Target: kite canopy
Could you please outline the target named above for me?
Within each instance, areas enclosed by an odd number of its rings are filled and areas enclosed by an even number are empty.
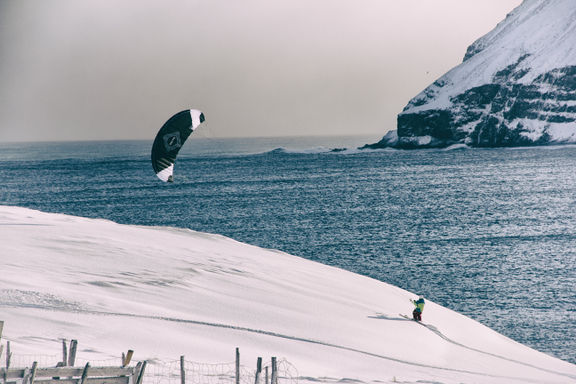
[[[178,152],[188,137],[205,119],[203,113],[198,110],[190,109],[178,113],[172,116],[162,127],[159,131],[153,143],[151,155],[152,166],[158,178],[165,182],[172,182],[174,166]]]

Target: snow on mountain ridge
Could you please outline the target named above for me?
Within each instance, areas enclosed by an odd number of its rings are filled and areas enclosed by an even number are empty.
[[[519,64],[515,71],[527,70],[519,80],[522,83],[527,84],[534,80],[537,76],[555,69],[576,64],[576,3],[572,0],[545,1],[541,0],[526,0],[492,31],[480,38],[469,47],[462,64],[455,67],[416,97],[406,106],[405,111],[415,111],[447,105],[450,97],[477,86],[490,83],[498,72],[518,62]],[[443,103],[430,100],[425,104],[421,104],[423,97],[429,92],[429,88],[442,95]],[[552,36],[555,44],[549,44]]]
[[[576,47],[576,3],[572,0],[525,0],[490,32],[477,40],[469,47],[462,63],[449,71],[413,98],[398,116],[398,140],[384,138],[381,142],[368,147],[392,146],[405,147],[447,146],[458,143],[464,143],[474,146],[510,146],[576,142]]]
[[[513,34],[517,25],[526,25],[528,19],[539,13],[546,5],[538,0],[527,0],[520,5],[507,15],[506,19],[502,21],[491,31],[478,39],[468,47],[467,51],[463,60],[464,61],[492,45],[503,37]]]

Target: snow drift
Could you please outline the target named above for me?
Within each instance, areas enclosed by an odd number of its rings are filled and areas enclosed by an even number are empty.
[[[367,147],[382,147],[389,146],[405,148],[441,147],[459,143],[481,147],[543,145],[576,142],[576,3],[572,0],[526,0],[493,30],[473,43],[468,49],[463,62],[444,75],[411,100],[398,116],[397,133],[385,137],[378,143]]]
[[[424,325],[400,317],[400,313],[410,314],[414,294],[375,280],[280,252],[243,244],[221,236],[174,228],[127,226],[107,221],[44,213],[17,207],[0,206],[0,233],[1,255],[0,294],[1,320],[5,321],[3,342],[10,340],[14,354],[57,354],[61,338],[77,338],[80,344],[79,355],[88,361],[118,358],[121,351],[135,349],[135,360],[176,360],[180,355],[201,362],[227,362],[232,360],[237,346],[243,351],[243,364],[254,365],[258,356],[276,356],[287,359],[297,368],[301,382],[355,380],[363,382],[498,383],[576,383],[576,366],[536,351],[513,341],[466,317],[428,301],[424,313]]]

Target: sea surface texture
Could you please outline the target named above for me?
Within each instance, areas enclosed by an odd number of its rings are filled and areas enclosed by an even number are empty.
[[[0,204],[21,206],[45,211],[112,220],[120,223],[155,226],[172,226],[225,235],[242,242],[275,249],[362,274],[404,288],[473,318],[521,343],[576,364],[576,146],[499,149],[467,149],[461,146],[444,150],[329,151],[333,148],[355,148],[375,138],[343,138],[218,139],[192,138],[186,143],[175,165],[175,183],[163,183],[155,176],[150,163],[150,142],[140,141],[0,144]],[[408,302],[400,311],[409,314],[413,306]],[[423,321],[433,323],[424,310]]]

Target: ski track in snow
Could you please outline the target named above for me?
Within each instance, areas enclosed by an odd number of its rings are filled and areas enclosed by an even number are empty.
[[[400,320],[413,322],[426,328],[440,337],[446,341],[459,347],[490,356],[508,361],[529,367],[549,373],[561,375],[572,379],[576,379],[576,377],[572,375],[558,373],[558,372],[539,367],[531,364],[526,363],[504,356],[485,351],[465,345],[449,338],[442,333],[438,328],[430,324],[425,323],[412,320],[412,319],[407,316],[403,315],[399,318],[394,317],[390,317],[384,314],[378,314],[378,316],[372,316],[372,318],[382,319],[389,320]]]
[[[24,308],[31,309],[91,315],[127,317],[182,323],[204,326],[230,329],[237,331],[248,332],[295,341],[319,345],[362,354],[372,357],[420,367],[487,377],[519,380],[517,377],[494,375],[466,370],[448,368],[413,362],[345,346],[302,337],[286,335],[275,332],[227,324],[160,316],[128,313],[100,311],[77,308],[71,310],[66,308],[35,305],[33,306],[22,304],[10,304],[0,303],[0,307]],[[428,324],[415,322],[421,326],[425,327],[446,341],[453,344],[466,349],[522,365],[548,373],[565,377],[576,380],[576,376],[550,370],[502,356],[484,351],[462,344],[450,339],[444,335],[435,327]],[[368,316],[373,318],[398,321],[408,321],[413,322],[413,320],[400,317],[390,317],[379,313],[379,316]],[[527,379],[526,382],[540,383],[539,381]]]

